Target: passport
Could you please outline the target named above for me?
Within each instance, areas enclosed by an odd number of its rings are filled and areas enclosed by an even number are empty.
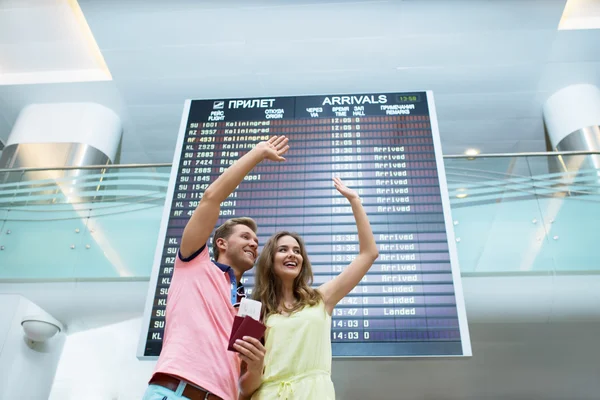
[[[242,317],[240,316],[235,316],[229,341],[228,350],[231,351],[237,352],[233,346],[236,340],[241,339],[245,336],[255,337],[258,341],[262,338],[266,330],[266,326],[260,322],[247,315]]]

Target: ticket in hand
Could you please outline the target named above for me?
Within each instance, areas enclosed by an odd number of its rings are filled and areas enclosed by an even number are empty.
[[[248,316],[256,320],[260,320],[260,315],[262,304],[258,301],[246,298],[241,298],[241,302],[239,307],[238,316],[243,317],[247,315]]]
[[[239,308],[238,314],[234,319],[229,341],[228,348],[229,351],[236,351],[233,345],[237,339],[241,339],[245,336],[255,337],[258,341],[262,338],[266,330],[266,326],[260,322],[260,313],[262,305],[260,302],[244,298],[243,298]]]

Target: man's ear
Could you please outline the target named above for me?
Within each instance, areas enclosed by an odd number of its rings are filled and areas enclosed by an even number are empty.
[[[216,241],[216,244],[220,251],[224,251],[227,249],[227,245],[228,243],[226,239],[222,238],[218,238]]]

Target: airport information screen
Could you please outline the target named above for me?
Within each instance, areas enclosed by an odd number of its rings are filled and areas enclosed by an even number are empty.
[[[232,217],[249,216],[257,221],[261,246],[273,232],[291,230],[303,235],[315,276],[314,285],[318,286],[340,273],[359,251],[357,232],[349,202],[333,188],[332,177],[338,176],[361,196],[379,247],[380,256],[363,280],[333,311],[331,337],[334,357],[463,356],[471,354],[443,164],[432,92],[417,92],[203,100],[186,101],[154,264],[138,357],[157,357],[163,341],[167,294],[183,229],[206,189],[227,167],[258,143],[274,135],[287,135],[290,147],[284,163],[265,161],[258,165],[221,206],[219,224]],[[254,278],[252,269],[242,279],[248,293],[252,293]]]

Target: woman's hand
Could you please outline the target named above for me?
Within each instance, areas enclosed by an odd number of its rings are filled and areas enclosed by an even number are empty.
[[[354,190],[347,187],[338,176],[333,179],[335,187],[338,191],[341,194],[345,197],[350,201],[354,199],[358,199],[359,197],[358,193]]]
[[[242,361],[246,362],[248,370],[261,376],[262,374],[263,367],[266,350],[260,341],[252,337],[245,336],[241,339],[237,339],[233,346],[237,350]]]

